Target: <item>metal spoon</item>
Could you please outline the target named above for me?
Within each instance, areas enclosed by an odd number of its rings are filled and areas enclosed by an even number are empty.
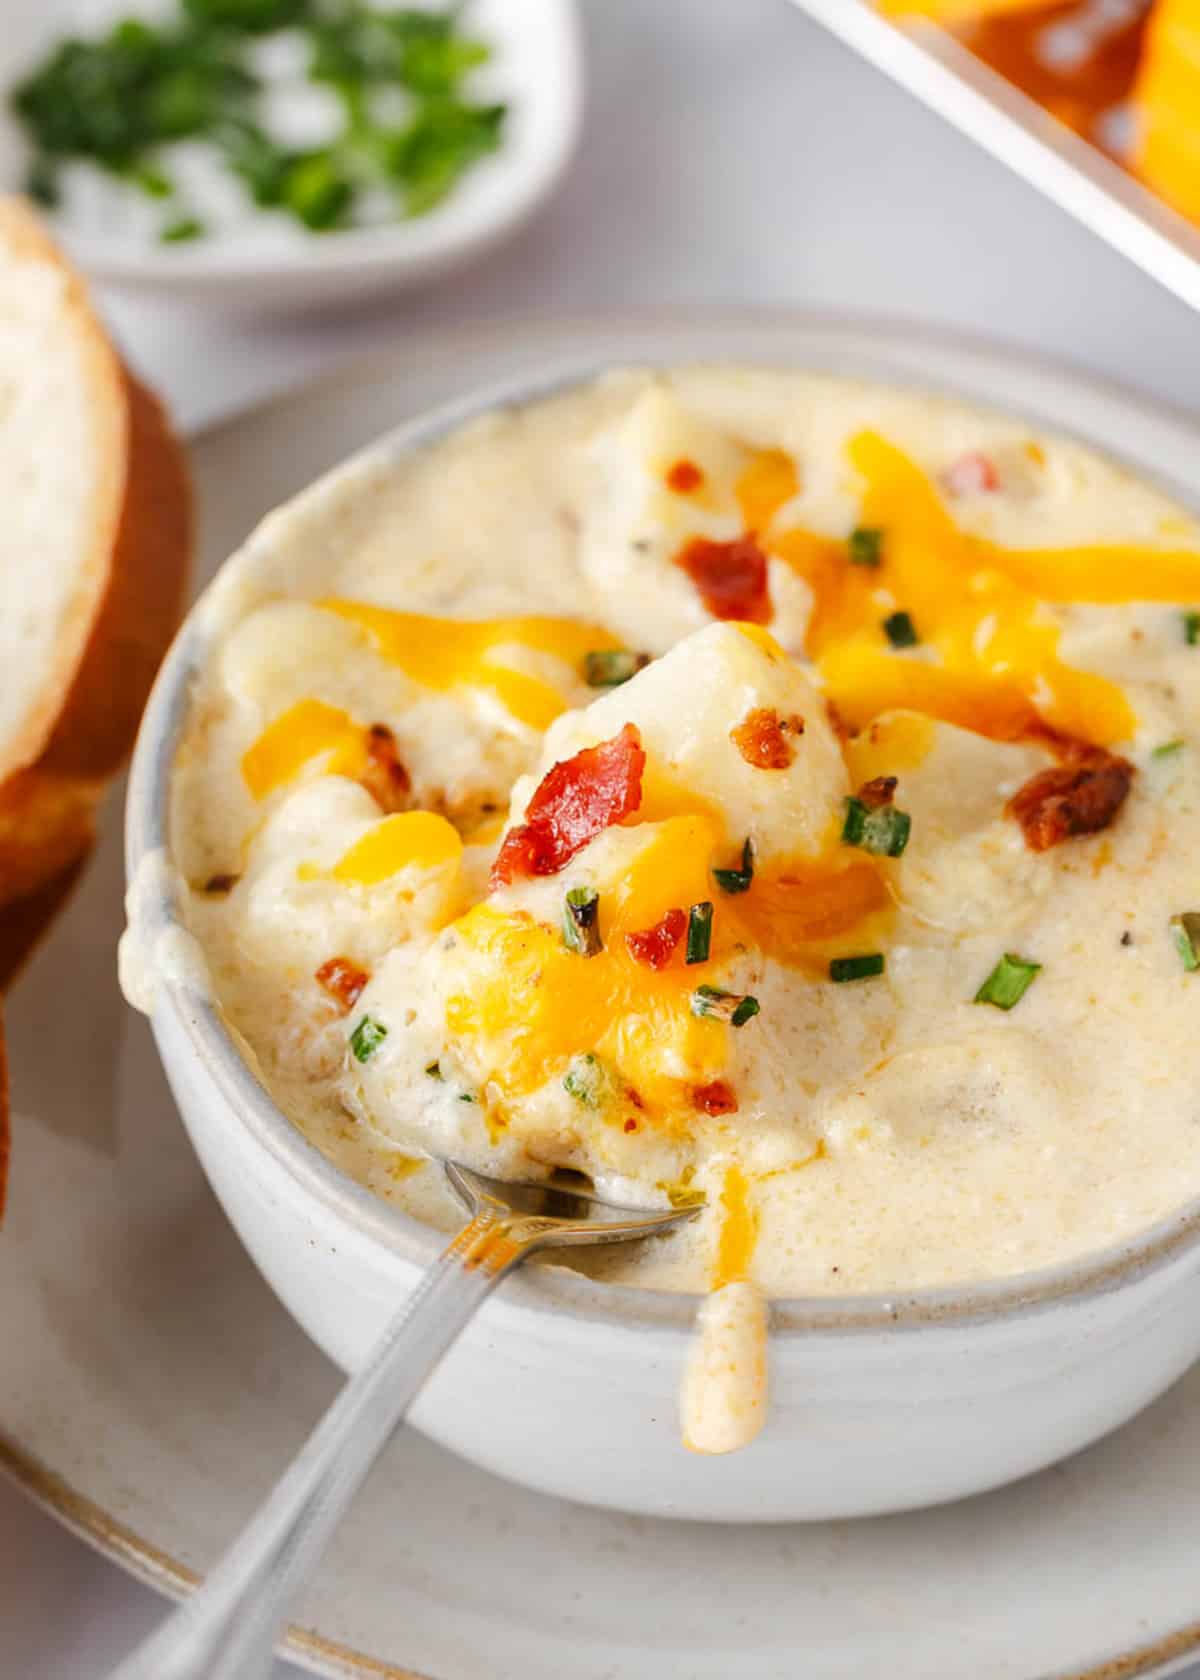
[[[695,1209],[652,1213],[606,1204],[567,1174],[537,1185],[503,1183],[449,1162],[443,1163],[446,1179],[471,1216],[386,1329],[373,1355],[347,1383],[262,1506],[198,1590],[111,1676],[111,1680],[254,1680],[265,1673],[289,1602],[317,1561],[365,1477],[436,1366],[499,1279],[539,1249],[631,1241],[668,1230],[693,1216]]]

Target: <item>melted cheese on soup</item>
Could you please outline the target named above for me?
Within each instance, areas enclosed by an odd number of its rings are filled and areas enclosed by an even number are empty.
[[[670,1237],[586,1260],[599,1276],[714,1293],[684,1412],[690,1444],[719,1451],[751,1435],[764,1414],[763,1296],[894,1291],[1015,1274],[1127,1238],[1200,1191],[1200,1107],[1188,1055],[1200,996],[1200,881],[1189,839],[1200,798],[1200,529],[1184,510],[1079,446],[955,404],[799,374],[716,368],[628,374],[478,423],[424,454],[339,481],[276,515],[218,585],[207,609],[217,634],[175,773],[172,845],[220,1001],[282,1105],[313,1140],[368,1185],[445,1227],[455,1216],[426,1157],[447,1154],[507,1176],[577,1167],[620,1201],[701,1206],[700,1217]],[[718,1394],[705,1371],[740,1369],[741,1385]]]

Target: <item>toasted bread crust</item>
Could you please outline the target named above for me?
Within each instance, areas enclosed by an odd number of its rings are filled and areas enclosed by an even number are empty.
[[[11,1140],[7,1059],[3,1019],[0,1014],[0,1221],[3,1217],[6,1199]]]
[[[94,314],[83,282],[69,270],[30,209],[20,200],[0,198],[0,240],[13,260],[54,265],[64,276],[63,329],[77,335],[99,462],[89,523],[93,539],[79,566],[76,589],[58,639],[57,655],[14,738],[0,745],[0,907],[52,881],[90,847],[94,812],[105,780],[117,770],[129,752],[144,703],[181,611],[192,538],[192,504],[185,456],[157,400],[125,370]]]

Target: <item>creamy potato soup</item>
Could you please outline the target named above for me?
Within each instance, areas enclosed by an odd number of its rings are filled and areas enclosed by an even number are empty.
[[[216,997],[267,1086],[305,1134],[358,1179],[441,1227],[456,1217],[430,1155],[525,1179],[565,1165],[620,1202],[702,1207],[680,1232],[592,1262],[595,1273],[654,1288],[715,1291],[685,1408],[693,1444],[717,1449],[748,1437],[761,1415],[763,1297],[898,1291],[1014,1275],[1127,1238],[1200,1191],[1200,1103],[1192,1055],[1200,1002],[1200,878],[1192,838],[1200,803],[1200,525],[1163,495],[1077,445],[954,403],[795,373],[708,367],[665,375],[631,371],[477,423],[411,458],[359,470],[270,518],[206,605],[215,637],[174,774],[173,852]],[[733,1366],[743,1383],[714,1401],[712,1372]]]

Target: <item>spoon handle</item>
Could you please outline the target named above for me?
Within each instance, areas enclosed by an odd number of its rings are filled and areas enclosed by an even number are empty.
[[[484,1205],[448,1246],[389,1326],[368,1362],[349,1380],[258,1511],[202,1585],[136,1652],[115,1670],[110,1680],[254,1680],[265,1673],[290,1599],[314,1565],[366,1475],[437,1364],[499,1279],[537,1247],[543,1233],[537,1221],[500,1215]]]

